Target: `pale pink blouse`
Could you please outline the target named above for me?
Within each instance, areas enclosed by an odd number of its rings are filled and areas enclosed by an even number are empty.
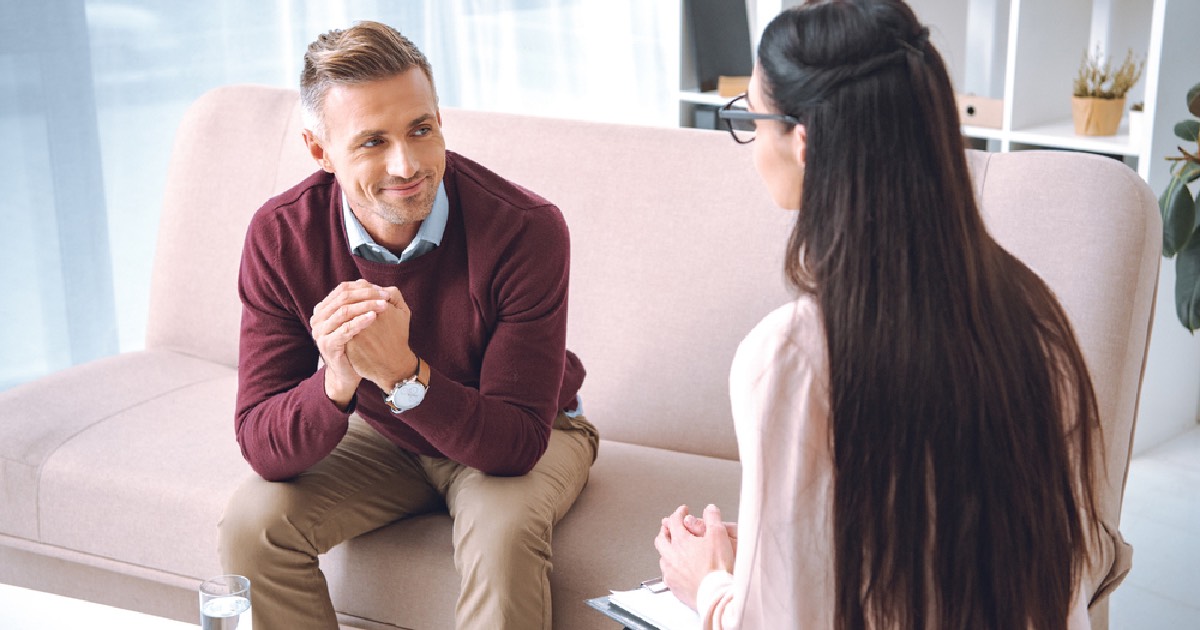
[[[730,379],[731,401],[742,466],[737,552],[733,574],[721,571],[708,574],[700,585],[697,602],[704,629],[833,628],[834,599],[832,543],[832,455],[829,440],[829,372],[823,327],[815,302],[807,296],[770,312],[743,340],[733,362]],[[1083,592],[1093,592],[1084,587],[1071,611],[1069,630],[1090,629]]]

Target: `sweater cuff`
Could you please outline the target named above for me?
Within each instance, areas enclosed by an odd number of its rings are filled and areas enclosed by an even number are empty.
[[[307,386],[309,392],[305,395],[313,400],[324,401],[320,406],[320,414],[322,418],[331,417],[340,417],[347,418],[355,412],[357,406],[358,390],[354,393],[346,409],[342,409],[327,396],[325,390],[325,366],[321,366],[315,373],[300,385],[301,389]]]
[[[698,613],[702,619],[709,619],[713,616],[714,610],[720,601],[730,596],[732,592],[733,582],[733,575],[725,571],[712,571],[705,576],[699,586],[696,600]]]

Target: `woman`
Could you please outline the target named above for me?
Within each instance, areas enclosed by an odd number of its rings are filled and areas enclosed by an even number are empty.
[[[724,523],[713,505],[697,520],[684,506],[665,519],[656,541],[665,582],[680,599],[698,609],[708,628],[1087,628],[1087,600],[1095,590],[1088,559],[1099,553],[1094,468],[1101,461],[1097,406],[1088,373],[1068,320],[1045,283],[989,237],[974,200],[952,90],[943,61],[909,8],[899,0],[829,0],[784,11],[764,30],[743,113],[728,108],[722,117],[752,121],[754,162],[777,205],[799,211],[788,245],[786,275],[800,297],[767,316],[741,344],[731,371],[731,397],[743,469],[739,527]]]

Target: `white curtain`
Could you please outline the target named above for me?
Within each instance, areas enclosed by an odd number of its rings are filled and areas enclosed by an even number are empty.
[[[175,129],[184,110],[199,95],[217,85],[252,82],[295,88],[305,46],[322,32],[368,18],[388,23],[410,37],[430,57],[442,106],[651,125],[676,124],[681,3],[673,0],[221,0],[190,3],[149,0],[0,0],[0,141],[9,151],[10,162],[0,170],[0,277],[4,290],[0,295],[0,389],[67,366],[143,346],[151,263],[168,158]]]

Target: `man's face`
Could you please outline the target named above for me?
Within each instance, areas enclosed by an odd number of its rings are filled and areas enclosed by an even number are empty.
[[[350,85],[336,85],[328,91],[323,102],[324,133],[322,139],[305,132],[311,152],[325,170],[335,175],[358,219],[375,239],[395,232],[395,227],[408,226],[415,234],[416,226],[430,214],[445,168],[445,143],[433,87],[421,69],[415,68],[390,78]]]

